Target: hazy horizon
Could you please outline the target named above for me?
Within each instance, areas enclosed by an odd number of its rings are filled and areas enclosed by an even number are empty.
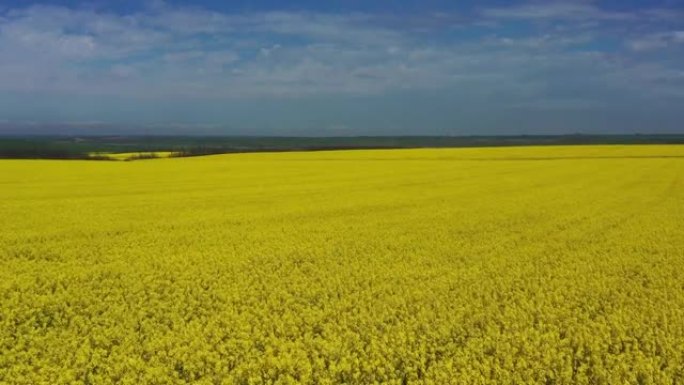
[[[514,1],[462,2],[401,0],[394,2],[330,1],[254,1],[225,3],[218,1],[10,1],[0,4],[0,135],[223,135],[256,136],[548,135],[587,134],[655,134],[684,133],[684,7],[682,1]]]

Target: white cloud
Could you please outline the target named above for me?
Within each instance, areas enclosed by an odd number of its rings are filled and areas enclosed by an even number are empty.
[[[631,39],[628,43],[630,48],[636,51],[647,51],[672,47],[680,44],[684,44],[684,31],[670,31],[668,32],[664,32],[648,34],[640,37]]]
[[[548,20],[588,20],[592,19],[607,20],[627,20],[635,18],[633,14],[616,12],[611,12],[605,11],[590,3],[574,1],[556,2],[552,1],[550,2],[542,2],[530,3],[506,7],[484,9],[482,13],[485,17],[495,19]]]
[[[271,56],[271,54],[280,48],[281,48],[281,45],[279,44],[273,44],[272,46],[268,47],[262,47],[260,50],[261,55],[266,56],[266,57]]]
[[[600,7],[600,2],[589,0],[568,0],[542,1],[538,0],[509,6],[485,8],[481,9],[481,15],[488,21],[501,21],[510,20],[544,22],[561,21],[579,23],[594,23],[601,22],[605,23],[609,22],[616,23],[624,22],[643,23],[680,22],[684,19],[684,11],[674,8],[656,8],[634,9],[630,11],[618,11],[605,9]]]
[[[597,89],[622,89],[625,79],[609,74],[620,73],[644,63],[629,64],[618,54],[600,54],[581,48],[603,33],[599,26],[590,31],[556,28],[520,36],[508,36],[505,29],[491,25],[487,35],[465,39],[441,34],[449,23],[461,19],[442,14],[417,19],[421,32],[370,14],[323,14],[307,12],[270,12],[246,14],[223,14],[197,8],[179,8],[160,3],[136,14],[122,15],[86,9],[38,6],[8,11],[0,22],[0,92],[46,92],[67,94],[162,98],[170,95],[192,98],[269,98],[356,94],[368,95],[407,90],[448,89],[468,97],[507,103],[509,98],[536,100],[548,97],[575,102],[579,96],[602,98]],[[483,10],[484,19],[508,20],[587,19],[610,20],[628,23],[638,15],[606,12],[591,3],[543,3]],[[644,41],[633,40],[631,48],[644,49],[650,44],[674,44],[684,41],[683,32],[653,33]],[[574,77],[596,79],[579,91],[562,79]],[[643,87],[658,87],[660,83],[652,78],[639,77]],[[548,96],[575,92],[583,95]],[[665,66],[658,70],[663,73],[671,69]],[[470,21],[481,26],[483,19]]]

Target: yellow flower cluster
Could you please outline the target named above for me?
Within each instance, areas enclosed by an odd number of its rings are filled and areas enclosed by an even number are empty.
[[[684,384],[684,146],[589,146],[249,154],[163,159],[138,162],[47,161],[0,161],[0,384],[398,384]]]

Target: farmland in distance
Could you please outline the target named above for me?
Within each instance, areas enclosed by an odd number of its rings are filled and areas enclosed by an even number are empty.
[[[38,160],[0,160],[0,384],[683,384],[684,378],[684,145],[630,145],[338,151],[238,154],[125,162]]]

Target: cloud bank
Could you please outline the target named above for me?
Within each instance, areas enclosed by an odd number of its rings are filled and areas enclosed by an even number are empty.
[[[592,2],[522,3],[506,7],[483,7],[463,13],[455,11],[406,15],[350,12],[267,11],[252,13],[223,13],[200,7],[181,7],[159,3],[127,14],[91,8],[37,5],[0,11],[0,107],[0,119],[11,122],[32,121],[104,121],[110,124],[137,122],[209,125],[242,129],[239,133],[325,133],[325,127],[350,127],[350,133],[416,133],[472,133],[581,131],[583,127],[611,131],[638,130],[635,122],[649,126],[640,131],[676,131],[681,117],[677,107],[684,101],[684,15],[676,8],[650,8],[618,11],[602,9]],[[482,114],[498,114],[502,122]]]

